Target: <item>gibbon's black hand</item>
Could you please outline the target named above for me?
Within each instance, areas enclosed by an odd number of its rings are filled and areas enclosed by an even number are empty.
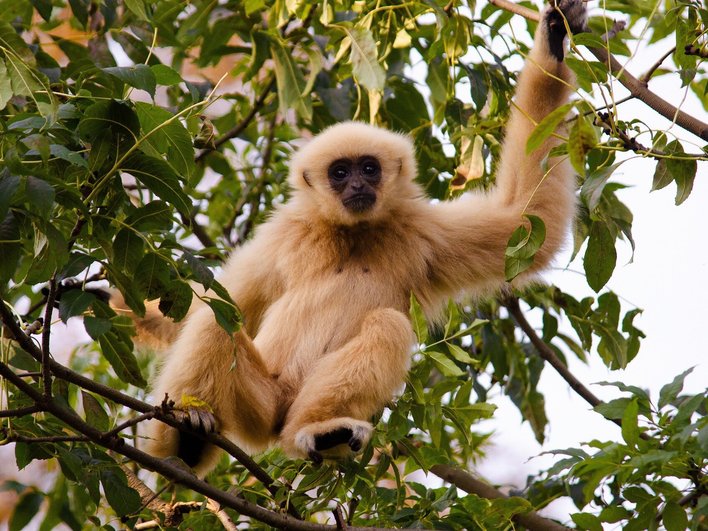
[[[587,17],[584,0],[552,0],[550,6],[546,8],[544,15],[544,22],[546,25],[548,33],[548,43],[551,54],[559,61],[563,61],[565,50],[565,38],[567,34],[566,23],[572,34],[576,34],[586,30],[586,19]]]

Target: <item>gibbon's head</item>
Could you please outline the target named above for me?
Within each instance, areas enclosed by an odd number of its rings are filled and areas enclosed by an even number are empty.
[[[413,143],[408,137],[385,129],[358,122],[344,122],[326,129],[296,153],[291,162],[289,181],[295,192],[293,199],[314,208],[328,221],[345,225],[351,225],[365,221],[374,221],[394,212],[396,202],[419,196],[420,191],[413,181],[416,170]]]

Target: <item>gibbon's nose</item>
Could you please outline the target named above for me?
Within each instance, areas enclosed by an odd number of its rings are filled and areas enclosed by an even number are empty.
[[[354,191],[359,192],[363,190],[364,188],[364,181],[360,178],[352,178],[350,182],[350,186]]]

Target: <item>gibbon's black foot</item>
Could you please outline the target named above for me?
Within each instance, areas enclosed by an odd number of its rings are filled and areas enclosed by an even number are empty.
[[[297,454],[307,457],[317,464],[325,458],[340,458],[359,451],[367,444],[371,436],[373,428],[369,422],[347,417],[339,417],[306,425],[296,432],[294,444]]]
[[[564,44],[564,39],[567,34],[566,23],[572,34],[580,33],[586,30],[586,23],[587,15],[584,0],[551,0],[551,5],[545,10],[544,20],[548,33],[548,41],[550,52],[558,61],[563,61],[565,49]]]
[[[346,443],[355,451],[361,448],[361,441],[355,437],[351,429],[346,427],[342,427],[330,432],[315,436],[315,449],[318,451],[326,450],[338,445]],[[354,448],[353,444],[359,447]]]
[[[315,449],[309,451],[308,456],[315,464],[319,464],[323,461],[323,457],[320,452],[333,448],[341,444],[347,444],[353,452],[358,452],[364,444],[364,440],[347,427],[342,427],[326,433],[316,435],[314,439]]]
[[[175,417],[186,427],[197,432],[206,434],[216,432],[218,425],[216,419],[212,413],[205,409],[191,407],[184,409],[177,409],[173,410]],[[189,467],[194,467],[200,462],[202,454],[207,444],[207,443],[195,434],[180,430],[179,436],[178,453],[178,457],[184,461]]]

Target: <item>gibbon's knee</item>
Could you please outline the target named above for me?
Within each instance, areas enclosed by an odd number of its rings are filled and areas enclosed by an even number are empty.
[[[410,349],[415,340],[415,335],[409,318],[401,312],[391,308],[378,308],[367,313],[363,321],[361,335],[369,335],[378,342],[380,342],[385,354],[389,354],[397,358],[408,360],[410,353]]]

